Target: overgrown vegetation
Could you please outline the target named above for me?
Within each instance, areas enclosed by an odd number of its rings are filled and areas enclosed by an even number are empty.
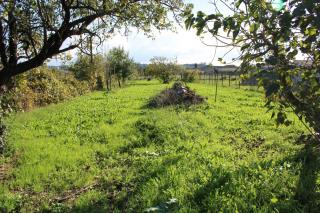
[[[148,74],[159,79],[162,83],[167,84],[171,82],[173,80],[181,73],[182,67],[178,65],[176,60],[172,60],[165,57],[154,57],[150,60],[150,64],[149,64],[146,69]]]
[[[11,156],[3,160],[6,166],[5,178],[0,186],[0,206],[6,211],[20,211],[29,212],[40,211],[63,212],[132,212],[155,211],[190,212],[206,212],[212,210],[226,212],[319,212],[319,159],[313,149],[308,137],[299,137],[306,130],[293,115],[294,124],[289,127],[274,125],[261,100],[263,93],[225,87],[221,87],[218,102],[214,102],[213,88],[209,85],[193,84],[188,85],[202,96],[208,96],[207,103],[186,108],[176,107],[169,107],[158,109],[149,109],[143,108],[149,99],[167,86],[153,81],[139,81],[130,86],[113,93],[96,92],[70,101],[25,113],[19,113],[8,118],[6,122],[9,128],[8,143],[11,150]]]
[[[129,53],[125,51],[123,47],[118,47],[110,50],[107,55],[106,59],[107,65],[106,67],[107,85],[108,90],[111,90],[112,84],[112,77],[113,79],[114,77],[118,84],[118,87],[121,87],[129,77],[133,74],[135,65],[133,59],[129,57]]]
[[[45,106],[53,103],[57,103],[77,96],[82,95],[90,91],[89,82],[79,81],[70,73],[65,73],[61,71],[53,70],[49,69],[45,67],[41,67],[35,69],[28,73],[21,75],[14,80],[13,86],[6,95],[6,102],[11,102],[11,106],[14,110],[14,111],[22,109],[23,110],[28,110],[37,107]]]
[[[199,70],[195,69],[186,69],[181,72],[181,81],[188,83],[194,82],[199,76],[200,72]]]
[[[70,66],[69,69],[74,75],[77,80],[86,82],[89,86],[91,90],[99,90],[103,89],[105,80],[106,64],[106,59],[101,55],[96,55],[92,56],[81,54],[79,54],[75,63]]]
[[[320,90],[320,22],[318,21],[320,17],[320,6],[319,1],[315,0],[305,1],[275,1],[259,0],[247,1],[239,0],[231,1],[219,0],[212,6],[216,7],[216,13],[207,15],[200,10],[195,17],[190,11],[186,13],[186,24],[187,28],[193,27],[197,29],[197,35],[208,33],[225,45],[237,47],[241,48],[241,70],[245,73],[255,73],[259,80],[261,85],[265,88],[266,106],[271,110],[278,124],[290,124],[290,120],[287,117],[287,111],[293,110],[300,120],[312,128],[310,131],[320,141],[319,133],[320,131],[320,100],[319,96]],[[225,5],[228,12],[224,15],[220,13],[217,4]],[[221,41],[221,35],[226,35],[222,32],[227,32],[227,36],[223,36]],[[295,61],[302,57],[303,61]]]

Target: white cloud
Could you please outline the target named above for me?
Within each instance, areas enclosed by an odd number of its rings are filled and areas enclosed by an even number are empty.
[[[164,56],[170,58],[177,58],[179,63],[199,63],[204,62],[208,63],[213,62],[213,64],[219,64],[218,57],[222,57],[229,49],[223,48],[217,49],[216,56],[215,54],[215,48],[204,45],[196,34],[195,30],[187,31],[185,29],[178,27],[176,33],[169,31],[155,32],[154,39],[147,37],[141,32],[137,32],[137,30],[132,30],[132,33],[128,36],[116,35],[105,42],[103,46],[99,48],[100,52],[104,54],[105,53],[112,48],[120,46],[125,48],[134,59],[136,61],[142,63],[148,63],[153,56]],[[209,0],[189,0],[188,2],[195,4],[195,11],[202,10],[208,13],[210,13],[213,7],[209,2]],[[229,61],[233,58],[238,56],[237,51],[232,51],[227,57],[227,61]],[[212,42],[212,39],[207,40]],[[213,60],[214,54],[215,56],[214,60]]]

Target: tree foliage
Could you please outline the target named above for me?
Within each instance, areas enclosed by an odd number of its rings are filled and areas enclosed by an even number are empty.
[[[41,65],[48,59],[60,53],[63,53],[75,48],[79,48],[84,52],[88,52],[88,45],[95,43],[99,44],[115,32],[124,29],[127,33],[130,27],[135,27],[148,34],[154,29],[162,30],[172,27],[172,15],[179,21],[180,13],[184,10],[185,6],[182,0],[161,0],[157,1],[151,0],[66,0],[30,0],[26,1],[10,0],[6,1],[0,0],[0,83],[3,84],[8,81],[11,77],[19,74]]]
[[[154,57],[150,60],[150,64],[149,64],[146,69],[147,73],[159,79],[161,82],[166,84],[173,80],[175,76],[181,73],[181,67],[178,65],[177,64],[176,60],[171,60],[165,57]]]
[[[314,0],[302,1],[295,0],[291,1],[283,1],[283,5],[277,6],[271,1],[261,0],[246,1],[242,0],[230,1],[225,1],[221,0],[218,2],[230,11],[230,15],[222,15],[216,6],[216,13],[207,15],[200,11],[196,16],[190,12],[185,13],[186,17],[186,24],[187,28],[195,27],[198,35],[208,33],[214,36],[223,47],[235,46],[240,48],[241,52],[240,58],[242,71],[246,73],[255,72],[261,83],[265,87],[266,105],[273,113],[278,123],[289,124],[286,114],[287,109],[290,108],[298,115],[300,119],[308,123],[316,132],[320,133],[320,38],[319,34],[320,24],[320,6],[319,1]],[[296,63],[299,58],[305,59],[302,63]],[[213,5],[217,6],[217,2]]]
[[[181,73],[181,79],[182,81],[187,83],[188,82],[193,82],[199,77],[200,71],[196,69],[184,69]]]
[[[133,72],[134,68],[134,63],[133,59],[129,57],[129,53],[124,50],[125,49],[121,47],[117,47],[110,50],[107,56],[107,66],[111,75],[115,75],[118,80],[119,84],[120,87],[121,85],[120,81],[125,82],[128,78]]]
[[[102,89],[96,87],[100,87],[98,80],[106,75],[104,74],[105,66],[105,58],[101,55],[96,55],[92,57],[87,55],[81,54],[79,54],[76,61],[75,62],[71,67],[70,65],[70,71],[73,72],[75,77],[79,80],[88,82],[89,85],[92,90],[95,89]]]

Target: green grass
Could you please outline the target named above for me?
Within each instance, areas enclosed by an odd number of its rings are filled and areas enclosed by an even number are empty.
[[[167,86],[156,82],[138,81],[127,87],[111,93],[97,92],[63,103],[11,116],[7,120],[9,130],[8,143],[10,150],[3,162],[11,167],[7,170],[8,176],[0,188],[0,204],[3,210],[29,212],[39,211],[60,212],[139,212],[156,210],[162,212],[288,212],[319,211],[320,200],[319,195],[320,180],[318,170],[320,160],[313,147],[297,143],[303,139],[298,137],[305,131],[298,121],[288,127],[276,127],[264,107],[263,94],[259,92],[225,87],[219,87],[218,101],[214,103],[214,86],[200,84],[189,84],[200,94],[208,97],[208,103],[188,108],[182,107],[172,107],[160,109],[147,109],[145,106],[148,100]]]

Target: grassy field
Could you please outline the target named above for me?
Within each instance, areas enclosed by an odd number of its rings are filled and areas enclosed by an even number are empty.
[[[6,120],[9,127],[8,143],[10,150],[1,160],[5,176],[0,187],[0,205],[3,211],[13,211],[32,212],[36,211],[53,212],[233,212],[320,212],[319,188],[320,184],[318,169],[320,165],[319,154],[313,147],[302,143],[306,139],[300,136],[305,130],[298,121],[288,127],[276,127],[264,108],[263,93],[243,89],[219,88],[218,102],[214,102],[214,87],[202,84],[189,84],[199,94],[208,97],[207,103],[189,108],[181,107],[172,107],[160,109],[149,109],[145,107],[148,100],[167,86],[156,82],[138,81],[125,88],[111,93],[97,92],[63,103],[11,116]]]

